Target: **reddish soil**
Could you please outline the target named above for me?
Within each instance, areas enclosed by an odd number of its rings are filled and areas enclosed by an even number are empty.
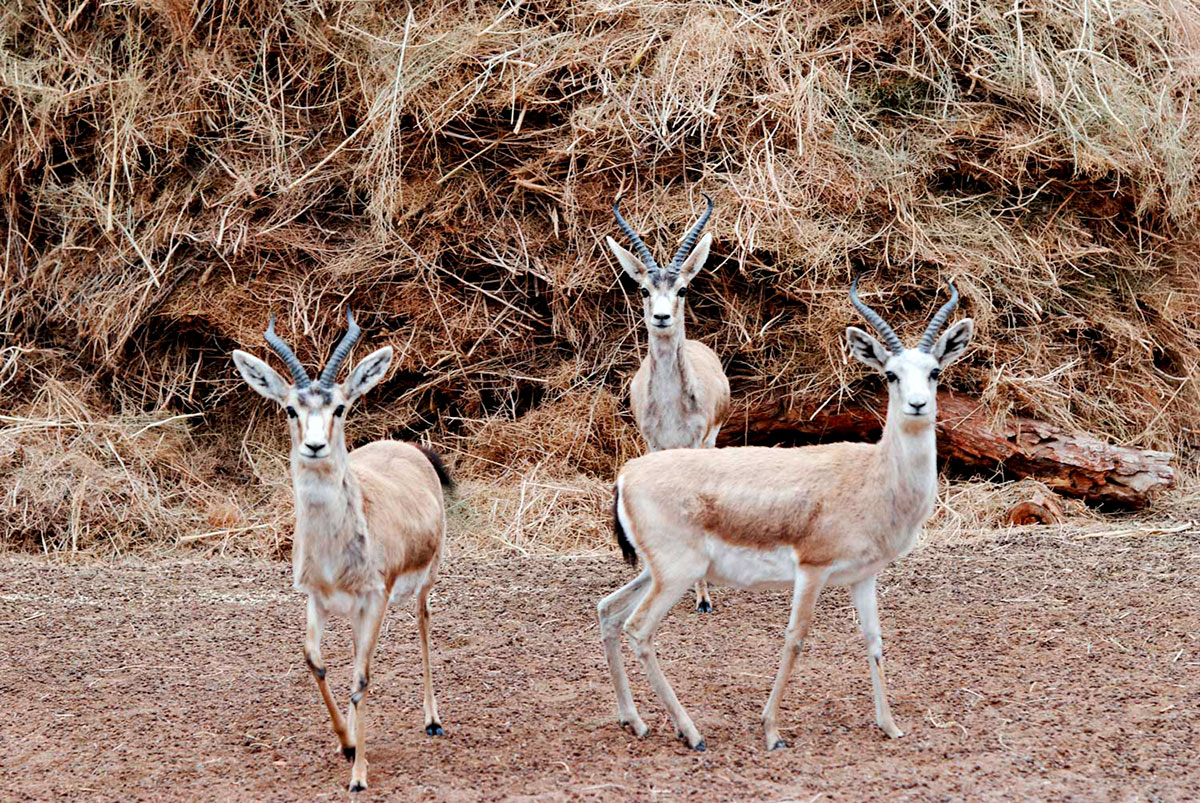
[[[767,755],[760,744],[759,716],[779,655],[788,595],[715,590],[716,612],[702,615],[681,603],[663,625],[658,642],[664,668],[707,740],[707,753],[691,753],[679,741],[633,660],[634,695],[652,732],[640,741],[619,728],[594,621],[594,602],[631,575],[618,559],[447,558],[434,603],[435,682],[447,736],[434,740],[423,734],[415,620],[406,609],[391,612],[372,672],[369,797],[458,799],[665,798],[720,799],[1008,798],[1193,799],[1200,797],[1200,626],[1198,542],[1187,535],[1128,539],[1015,538],[926,547],[883,573],[881,603],[893,712],[906,737],[889,741],[874,726],[864,650],[845,591],[827,590],[782,710],[788,749]],[[283,564],[189,561],[74,566],[10,556],[0,561],[0,738],[0,785],[6,798],[203,799],[308,799],[344,797],[349,776],[301,653],[303,605]],[[339,622],[327,636],[324,653],[340,699],[349,695],[348,628]]]

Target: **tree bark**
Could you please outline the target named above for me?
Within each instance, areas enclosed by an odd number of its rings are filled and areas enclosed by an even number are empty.
[[[1175,472],[1170,453],[1110,445],[1091,435],[1070,433],[1052,424],[1014,415],[1001,428],[991,425],[977,400],[943,391],[938,394],[938,455],[953,467],[1000,472],[1009,477],[1034,477],[1058,493],[1127,508],[1139,509],[1148,506],[1156,493],[1175,487]],[[719,445],[742,443],[823,442],[842,440],[875,440],[882,432],[887,402],[885,397],[872,399],[869,403],[838,408],[792,407],[785,400],[768,398],[754,403],[737,411],[722,430]]]

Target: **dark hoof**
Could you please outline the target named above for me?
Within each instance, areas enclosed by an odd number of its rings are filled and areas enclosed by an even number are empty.
[[[773,751],[786,748],[788,745],[784,740],[780,739],[775,742],[771,747],[771,751]]]
[[[346,746],[342,748],[342,753],[346,760],[353,762],[356,756],[356,746]]]
[[[435,722],[426,726],[425,731],[428,736],[435,737],[444,735],[444,732],[440,724]]]
[[[711,603],[707,600],[700,600],[697,605],[697,612],[708,613],[712,611]]]
[[[703,739],[697,744],[692,749],[698,752],[705,752],[707,748],[706,747],[706,743]]]
[[[358,781],[355,781],[350,784],[349,788],[349,792],[354,793],[365,791],[367,788],[366,784]]]

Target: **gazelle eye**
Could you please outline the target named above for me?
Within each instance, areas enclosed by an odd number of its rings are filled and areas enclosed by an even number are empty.
[[[644,298],[648,298],[650,296],[650,292],[647,288],[643,287],[640,292],[641,292],[641,296]]]
[[[338,405],[334,412],[334,416],[339,418],[344,414],[345,410],[345,405]]]
[[[941,372],[940,369],[933,369],[930,374],[930,380],[935,380],[939,377]]]
[[[293,406],[287,406],[286,409],[287,416],[291,419],[295,419],[299,416]]]
[[[682,285],[677,291],[677,297],[684,297],[687,291],[687,287]]]
[[[898,380],[898,376],[891,371],[886,371],[885,376],[888,382],[894,382]]]

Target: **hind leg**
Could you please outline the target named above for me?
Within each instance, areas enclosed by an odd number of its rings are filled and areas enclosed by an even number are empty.
[[[444,735],[438,714],[431,673],[431,655],[429,639],[430,615],[428,599],[432,586],[432,579],[421,588],[417,596],[417,614],[423,673],[425,731],[430,736]]]
[[[697,610],[704,613],[711,612],[712,605],[708,590],[708,586],[706,580],[700,580],[695,585],[695,590],[697,605]]]
[[[625,630],[657,696],[667,709],[679,733],[694,750],[705,751],[705,742],[688,714],[679,701],[658,663],[652,638],[664,617],[692,583],[695,573],[685,579],[662,582],[654,577],[651,587],[625,624]]]
[[[649,570],[645,569],[637,578],[601,600],[597,606],[597,610],[602,643],[617,701],[619,720],[622,726],[628,727],[639,737],[644,735],[648,729],[638,714],[632,695],[621,651],[620,638],[621,629],[635,605],[641,600],[651,577]]]

